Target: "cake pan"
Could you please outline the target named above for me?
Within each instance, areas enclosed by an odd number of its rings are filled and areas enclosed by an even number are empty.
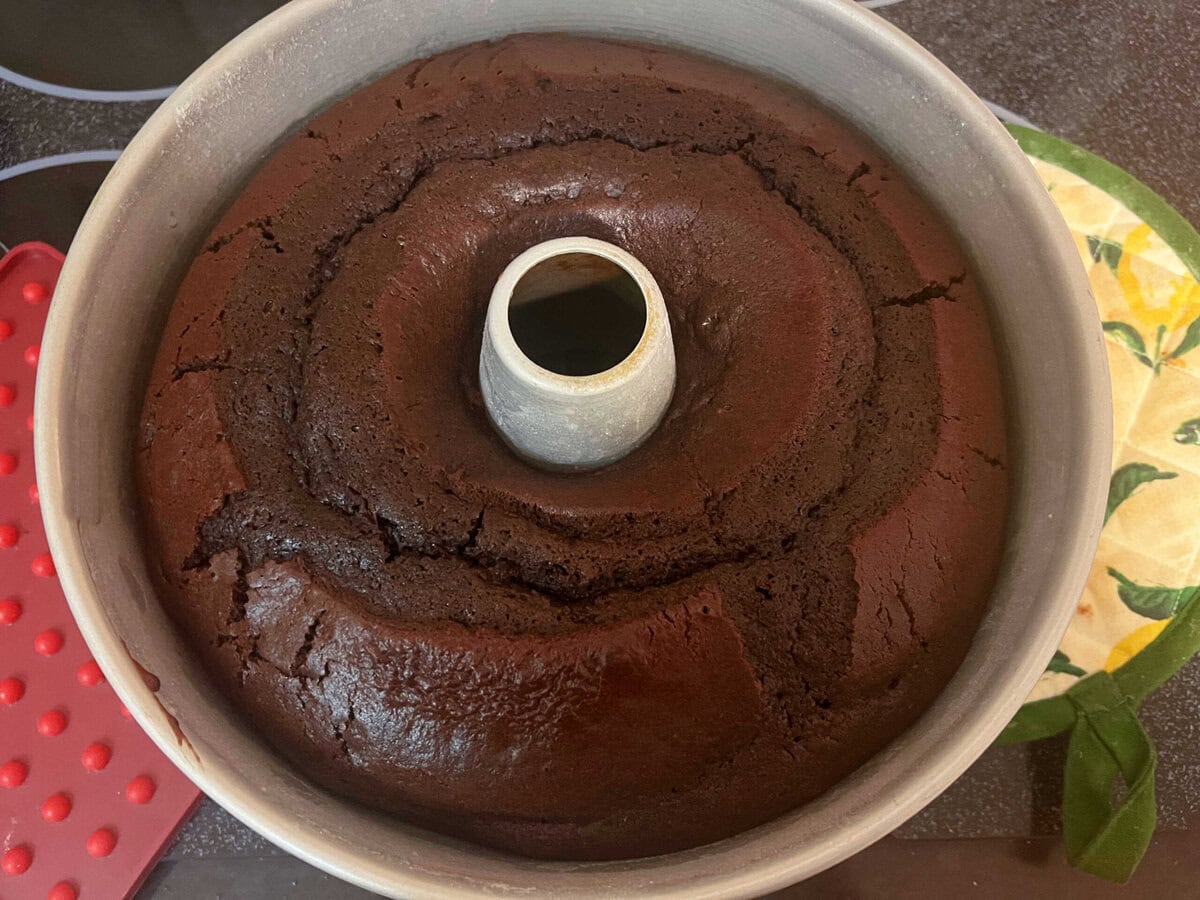
[[[278,845],[333,874],[384,894],[411,897],[728,897],[757,895],[812,875],[884,836],[936,796],[984,750],[1019,706],[1055,648],[1085,581],[1102,522],[1111,453],[1111,410],[1101,330],[1076,250],[1058,213],[1026,159],[981,102],[932,57],[884,21],[842,0],[660,0],[649,4],[619,0],[301,0],[276,12],[221,49],[162,104],[116,163],[82,223],[59,281],[43,344],[36,407],[36,455],[42,507],[61,581],[84,635],[117,692],[163,751],[214,800]],[[215,691],[159,606],[140,539],[132,464],[139,408],[151,360],[177,284],[216,217],[280,140],[323,107],[394,66],[456,45],[522,31],[565,31],[674,45],[723,59],[800,87],[868,134],[949,219],[986,292],[1009,394],[1014,483],[1009,538],[988,611],[959,672],[918,722],[859,771],[818,800],[768,824],[716,844],[661,857],[593,864],[533,862],[444,838],[332,795],[301,777],[279,758]]]

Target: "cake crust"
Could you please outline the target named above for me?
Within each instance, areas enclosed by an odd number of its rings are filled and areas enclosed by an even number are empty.
[[[604,860],[662,853],[727,837],[811,800],[857,768],[917,718],[959,666],[986,604],[1003,546],[1008,476],[1000,377],[982,299],[952,235],[876,149],[810,101],[758,77],[674,51],[543,34],[474,45],[410,64],[331,107],[272,155],[215,229],[181,284],[145,396],[137,463],[144,518],[166,606],[225,695],[314,781],[429,828],[531,856]],[[513,456],[488,424],[475,375],[487,295],[504,265],[533,243],[572,234],[608,240],[638,256],[662,286],[676,346],[677,391],[662,425],[644,445],[616,464],[584,476],[541,472]]]

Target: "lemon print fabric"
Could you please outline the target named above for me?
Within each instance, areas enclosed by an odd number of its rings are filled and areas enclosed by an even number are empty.
[[[1117,642],[1110,653],[1104,667],[1105,671],[1112,672],[1119,668],[1131,659],[1158,637],[1169,623],[1168,619],[1162,619],[1139,627]]]
[[[1103,325],[1113,390],[1114,418],[1113,468],[1105,523],[1096,560],[1066,636],[1030,699],[1037,700],[1059,695],[1091,673],[1116,670],[1150,645],[1197,594],[1200,583],[1200,235],[1159,197],[1124,172],[1081,149],[1040,132],[1012,129],[1063,215],[1087,271]]]
[[[1140,703],[1200,650],[1200,279],[1200,234],[1153,192],[1119,169],[1084,150],[1040,132],[1013,126],[1012,131],[1062,212],[1087,271],[1103,326],[1113,394],[1113,468],[1098,553],[1065,637],[1028,700],[1000,735],[999,743],[1020,743],[1068,733],[1063,777],[1062,834],[1068,861],[1082,870],[1119,883],[1131,878],[1151,839],[1156,823],[1156,751],[1138,716]]]

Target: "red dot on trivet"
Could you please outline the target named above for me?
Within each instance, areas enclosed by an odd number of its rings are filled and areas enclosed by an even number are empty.
[[[126,787],[125,792],[127,800],[135,804],[146,804],[153,798],[156,788],[154,781],[147,776],[143,775],[131,780]]]
[[[0,624],[9,625],[14,624],[20,617],[22,613],[22,608],[20,602],[15,599],[9,598],[0,601]]]
[[[36,576],[46,577],[55,576],[56,570],[52,557],[47,553],[36,556],[31,562],[31,570]]]
[[[8,677],[0,681],[0,704],[13,704],[17,702],[24,696],[25,688],[24,682],[20,679],[16,677]]]
[[[60,710],[50,710],[39,716],[36,726],[38,733],[46,737],[52,737],[60,734],[67,728],[67,717]]]
[[[10,321],[4,319],[0,319],[0,341],[6,340],[11,337],[14,331],[14,327]]]
[[[19,537],[19,533],[16,527],[10,524],[0,524],[0,548],[9,548],[13,547],[18,543]]]
[[[88,660],[79,667],[76,674],[77,680],[80,685],[87,687],[92,687],[106,680],[98,664],[93,660]]]
[[[31,867],[33,856],[28,847],[22,845],[8,849],[0,860],[0,868],[6,875],[17,876],[26,872]]]
[[[49,292],[46,286],[40,282],[29,282],[23,285],[22,292],[22,296],[25,301],[34,304],[44,302],[49,296]]]
[[[27,416],[26,422],[27,430],[34,431],[34,418],[32,414]]]
[[[128,719],[132,719],[132,714],[129,710],[124,704],[120,704],[120,711],[122,716]]]
[[[88,853],[95,858],[109,857],[116,845],[117,839],[113,831],[107,828],[100,828],[91,834],[86,841],[86,848]]]
[[[60,792],[52,795],[42,802],[41,815],[48,822],[60,822],[67,818],[72,809],[72,802],[66,794]]]
[[[62,634],[58,631],[54,629],[46,629],[34,637],[34,649],[39,655],[46,656],[51,656],[57,653],[62,648],[64,641]]]
[[[38,363],[40,354],[40,349],[38,345],[30,345],[24,352],[23,357],[25,362],[32,367],[36,367]]]
[[[40,493],[37,484],[33,482],[28,489],[28,493],[31,503],[38,504],[40,501]]]
[[[26,764],[18,760],[11,760],[0,766],[0,786],[7,788],[16,788],[23,784],[28,774],[28,768]]]
[[[12,386],[7,384],[0,384],[0,407],[8,407],[12,405],[15,400],[16,392]]]
[[[17,464],[17,460],[14,454],[3,451],[0,455],[0,475],[8,475],[15,471]]]
[[[85,769],[92,771],[101,771],[108,765],[111,758],[111,747],[101,742],[94,742],[84,749],[81,755],[81,762]]]
[[[77,900],[78,896],[78,892],[76,888],[72,883],[65,881],[60,881],[51,888],[47,896],[47,900]]]

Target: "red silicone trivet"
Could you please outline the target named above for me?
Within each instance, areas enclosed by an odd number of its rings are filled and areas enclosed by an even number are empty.
[[[196,802],[199,792],[159,751],[126,712],[92,658],[75,625],[55,574],[40,514],[34,472],[32,431],[35,372],[45,316],[64,257],[46,244],[26,243],[13,248],[0,262],[0,899],[107,900],[131,896]]]

